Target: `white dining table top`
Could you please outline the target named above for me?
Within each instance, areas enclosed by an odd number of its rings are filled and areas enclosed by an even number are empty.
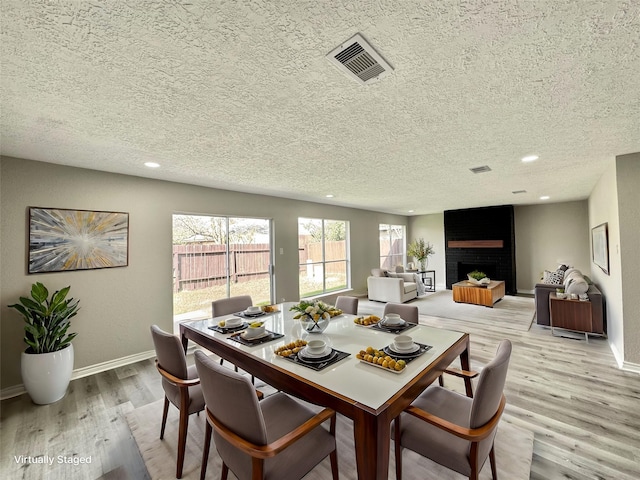
[[[252,346],[247,346],[229,339],[230,335],[210,330],[209,326],[217,325],[219,321],[234,316],[226,315],[212,319],[182,322],[206,335],[225,342],[246,353],[255,356],[280,368],[373,409],[378,409],[418,374],[462,337],[464,333],[421,325],[416,326],[401,333],[410,336],[417,342],[432,345],[431,349],[416,359],[408,363],[402,373],[396,373],[362,362],[356,358],[356,354],[368,346],[380,349],[392,343],[395,334],[360,326],[354,323],[355,315],[343,314],[333,318],[325,331],[319,334],[304,333],[300,321],[292,319],[295,313],[288,310],[295,302],[286,302],[277,306],[279,311],[259,317],[265,324],[267,330],[284,334],[283,338]],[[350,353],[349,356],[319,371],[314,370],[288,360],[275,354],[275,349],[297,339],[321,339],[335,349]]]

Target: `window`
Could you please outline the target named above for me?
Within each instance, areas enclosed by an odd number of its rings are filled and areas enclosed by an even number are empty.
[[[379,231],[380,253],[380,268],[387,270],[393,269],[398,265],[404,265],[406,253],[405,244],[405,226],[401,225],[393,225],[379,224]]]
[[[350,281],[348,235],[348,222],[344,221],[319,219],[298,218],[299,248],[299,289],[301,299],[343,289],[349,288]]]
[[[271,221],[266,219],[174,214],[173,219],[173,282],[174,320],[179,321],[188,318],[207,318],[211,313],[211,300],[246,294],[251,295],[254,304],[266,304],[272,302],[272,274]]]

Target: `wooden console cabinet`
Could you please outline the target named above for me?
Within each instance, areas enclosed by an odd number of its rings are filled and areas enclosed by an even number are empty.
[[[556,328],[584,333],[588,343],[588,334],[601,335],[601,332],[595,331],[593,323],[593,318],[592,305],[591,301],[583,301],[575,299],[565,298],[558,298],[556,293],[549,293],[550,324],[553,335]]]

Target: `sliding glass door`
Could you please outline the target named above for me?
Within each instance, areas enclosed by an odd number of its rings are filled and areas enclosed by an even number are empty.
[[[251,296],[254,304],[268,304],[273,302],[271,221],[267,219],[174,214],[173,219],[173,289],[174,321],[188,319],[209,317],[211,310],[211,301],[221,298],[246,294]]]

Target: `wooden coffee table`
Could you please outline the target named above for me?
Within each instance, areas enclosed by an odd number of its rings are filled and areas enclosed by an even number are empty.
[[[505,294],[505,281],[491,281],[487,286],[478,286],[466,281],[459,282],[452,285],[453,295],[453,301],[460,303],[466,303],[491,307],[499,300],[503,298]]]

